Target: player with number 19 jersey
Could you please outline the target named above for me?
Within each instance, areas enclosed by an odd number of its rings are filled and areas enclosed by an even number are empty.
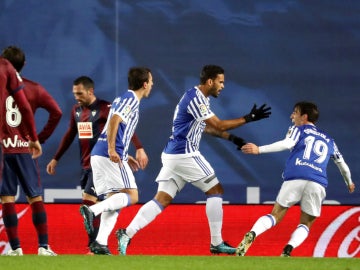
[[[95,155],[100,156],[109,157],[108,153],[107,130],[108,123],[112,116],[112,115],[116,114],[120,116],[122,120],[119,126],[117,133],[115,150],[119,155],[122,161],[127,161],[128,157],[128,150],[132,136],[133,136],[138,122],[139,116],[139,101],[136,95],[133,90],[129,90],[121,96],[116,98],[115,99],[112,104],[108,115],[108,119],[102,132],[99,137],[97,142],[93,148],[91,153],[91,157]]]
[[[326,170],[328,162],[330,158],[334,160],[334,162],[339,162],[343,159],[333,139],[329,137],[326,133],[318,129],[315,125],[307,124],[308,125],[296,126],[291,126],[287,134],[287,138],[292,142],[294,146],[288,159],[284,170],[283,177],[285,181],[297,179],[303,179],[316,182],[325,187],[327,187],[328,183]]]
[[[172,133],[163,152],[166,154],[182,155],[178,158],[182,157],[191,156],[198,153],[201,137],[206,125],[204,120],[211,118],[214,114],[210,108],[210,99],[204,96],[200,90],[196,87],[194,87],[185,92],[185,93],[178,104],[175,110],[173,122]]]

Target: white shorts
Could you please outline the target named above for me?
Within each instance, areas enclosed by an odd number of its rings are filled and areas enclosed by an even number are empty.
[[[317,183],[312,181],[304,180],[298,179],[300,180],[292,180],[284,181],[281,187],[278,195],[276,200],[281,206],[286,207],[290,207],[296,203],[300,202],[300,206],[302,211],[312,216],[319,217],[321,213],[321,209],[322,203],[325,198],[326,194],[325,188],[321,185]]]
[[[219,183],[219,182],[212,167],[201,154],[196,156],[180,158],[181,159],[168,158],[167,155],[162,155],[162,162],[163,166],[160,171],[156,179],[159,185],[158,187],[158,191],[162,191],[168,193],[173,199],[176,195],[176,194],[182,190],[186,183],[190,183],[198,188],[204,192],[206,192]]]
[[[135,178],[130,167],[126,161],[122,163],[121,168],[118,163],[112,162],[109,158],[101,156],[91,156],[91,165],[93,173],[93,179],[94,185],[97,195],[103,195],[112,192],[117,192],[123,189],[137,189]]]

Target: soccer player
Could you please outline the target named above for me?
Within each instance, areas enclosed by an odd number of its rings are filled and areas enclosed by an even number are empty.
[[[38,255],[45,256],[57,256],[50,248],[48,244],[48,232],[47,217],[42,196],[43,190],[41,185],[38,165],[37,160],[32,159],[27,148],[27,140],[20,132],[24,127],[23,115],[17,111],[16,104],[13,98],[10,95],[6,100],[6,108],[13,113],[7,116],[5,127],[3,127],[3,137],[2,139],[4,164],[3,175],[0,192],[5,229],[10,243],[11,249],[5,254],[12,256],[19,256],[23,255],[18,234],[18,220],[15,205],[15,198],[18,183],[20,184],[26,196],[32,212],[32,220],[38,236]],[[24,92],[34,114],[38,108],[44,108],[49,114],[48,121],[38,135],[39,142],[43,143],[48,139],[55,129],[59,122],[62,115],[62,111],[56,102],[46,90],[39,84],[23,77],[23,81],[25,85]],[[2,56],[11,62],[15,69],[20,73],[25,63],[25,55],[20,48],[13,46],[9,46],[3,50]]]
[[[65,134],[62,139],[53,159],[48,163],[47,168],[48,174],[53,175],[57,172],[55,169],[60,159],[72,143],[77,135],[80,148],[80,160],[82,168],[81,173],[80,184],[83,191],[82,198],[82,204],[90,206],[94,204],[98,201],[98,197],[95,191],[93,180],[93,176],[90,164],[90,153],[105,125],[111,104],[107,101],[97,98],[94,93],[95,85],[92,79],[86,76],[80,76],[73,81],[73,93],[77,104],[73,106],[69,126]],[[147,166],[148,158],[146,153],[138,137],[134,134],[132,141],[136,149],[136,162],[133,162],[134,166],[133,170],[143,169]],[[96,238],[100,222],[100,215],[94,221],[94,232],[88,235],[88,247]]]
[[[24,136],[28,142],[28,147],[33,159],[40,157],[42,154],[42,148],[38,140],[35,123],[32,110],[28,101],[23,91],[24,85],[22,79],[11,63],[6,59],[0,56],[0,111],[1,115],[0,122],[1,129],[0,130],[0,139],[3,139],[3,134],[8,118],[18,120],[21,114],[23,125],[23,129],[19,130],[22,136]],[[13,99],[17,105],[15,108],[8,105],[13,105]]]
[[[344,179],[350,193],[354,192],[356,185],[352,182],[350,170],[348,166],[345,162],[334,141],[329,135],[315,126],[319,116],[317,105],[313,103],[304,101],[296,103],[293,111],[290,117],[294,125],[290,127],[286,135],[285,139],[266,145],[260,147],[252,143],[248,143],[241,148],[242,152],[248,154],[259,154],[291,150],[291,152],[284,169],[283,176],[284,181],[281,187],[271,214],[264,215],[257,220],[249,232],[245,234],[244,238],[237,248],[236,255],[243,257],[257,236],[270,229],[281,221],[290,207],[300,201],[301,210],[300,223],[292,234],[289,241],[283,250],[281,256],[286,257],[290,256],[292,250],[302,244],[307,237],[310,229],[316,218],[320,216],[322,203],[326,195],[326,188],[328,184],[326,171],[329,159],[332,159],[339,169]]]
[[[89,234],[94,230],[93,225],[93,219],[101,213],[101,222],[96,241],[91,244],[90,249],[94,254],[109,255],[111,254],[107,246],[108,238],[116,223],[120,208],[121,209],[138,202],[138,191],[134,176],[129,165],[133,160],[128,158],[128,151],[130,139],[133,135],[137,125],[139,117],[139,106],[142,98],[147,98],[150,94],[153,84],[153,79],[150,69],[143,67],[132,67],[128,73],[128,90],[123,94],[115,98],[112,104],[105,127],[94,147],[91,153],[91,165],[93,170],[94,184],[96,192],[99,196],[107,197],[106,199],[92,206],[82,205],[80,211],[84,218],[84,225]]]
[[[236,128],[249,122],[269,117],[271,108],[264,104],[258,109],[255,104],[250,113],[242,117],[226,120],[219,119],[210,108],[210,96],[217,98],[220,94],[224,87],[225,76],[223,67],[213,65],[205,65],[202,70],[200,76],[200,84],[186,91],[176,107],[173,119],[172,133],[162,153],[162,161],[163,165],[157,177],[158,189],[154,198],[142,206],[132,221],[126,229],[121,229],[116,232],[118,238],[120,254],[125,255],[129,241],[137,232],[151,222],[169,205],[176,195],[184,187],[186,183],[190,183],[204,192],[207,197],[206,210],[211,236],[210,253],[219,253],[234,254],[236,249],[223,241],[221,232],[222,228],[223,213],[222,202],[223,188],[216,176],[213,168],[199,151],[199,145],[203,132],[231,141],[239,147],[246,143],[243,139],[225,131]]]

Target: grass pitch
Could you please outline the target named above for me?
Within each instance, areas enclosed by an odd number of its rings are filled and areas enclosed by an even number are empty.
[[[293,257],[289,258],[273,257],[261,257],[207,256],[140,256],[136,255],[126,256],[95,256],[73,255],[60,255],[56,257],[41,257],[34,255],[26,255],[22,257],[9,257],[1,256],[0,261],[1,269],[22,270],[35,270],[46,269],[55,270],[72,269],[70,270],[84,269],[88,270],[93,269],[119,269],[124,270],[128,269],[135,270],[173,270],[177,269],[186,270],[199,270],[203,269],[210,270],[218,270],[223,269],[230,270],[234,269],[255,270],[303,270],[356,270],[360,269],[360,260],[356,258],[317,258]]]

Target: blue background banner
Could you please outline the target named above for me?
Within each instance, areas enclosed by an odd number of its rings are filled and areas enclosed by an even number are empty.
[[[44,144],[44,153],[40,160],[42,181],[45,189],[45,200],[49,202],[79,202],[81,197],[79,187],[80,164],[77,141],[73,144],[60,161],[55,176],[47,175],[45,168],[53,156],[68,125],[71,109],[75,102],[72,93],[72,82],[79,75],[88,75],[94,79],[96,97],[112,101],[116,95],[127,89],[127,69],[135,65],[144,65],[152,69],[155,84],[149,99],[142,101],[140,120],[137,132],[150,158],[150,162],[146,170],[135,174],[139,188],[140,202],[145,202],[152,198],[158,188],[154,181],[161,166],[160,154],[170,134],[173,111],[183,92],[198,83],[200,70],[204,64],[218,64],[225,68],[225,89],[218,99],[211,99],[212,110],[223,120],[238,117],[249,112],[254,103],[259,104],[266,103],[272,107],[272,114],[269,119],[252,123],[236,129],[233,133],[259,145],[267,144],[283,138],[291,122],[289,117],[295,102],[307,99],[318,104],[321,116],[317,125],[334,137],[350,168],[355,184],[359,178],[360,96],[358,92],[360,88],[360,1],[298,1],[176,0],[170,1],[160,0],[126,1],[94,0],[90,1],[74,0],[63,1],[49,0],[6,0],[0,2],[0,48],[15,44],[25,50],[27,61],[22,75],[39,82],[55,97],[63,111],[63,117],[53,136]],[[275,153],[258,156],[246,156],[240,152],[229,142],[204,135],[201,146],[201,150],[215,170],[225,189],[224,200],[232,204],[267,203],[274,201],[282,181],[281,174],[288,152]],[[329,184],[327,191],[327,203],[360,204],[359,190],[350,196],[341,175],[332,161],[328,168]],[[174,200],[178,203],[193,203],[205,200],[205,196],[192,186],[187,186]],[[39,109],[36,115],[39,130],[48,115]],[[22,194],[18,201],[25,201]]]

